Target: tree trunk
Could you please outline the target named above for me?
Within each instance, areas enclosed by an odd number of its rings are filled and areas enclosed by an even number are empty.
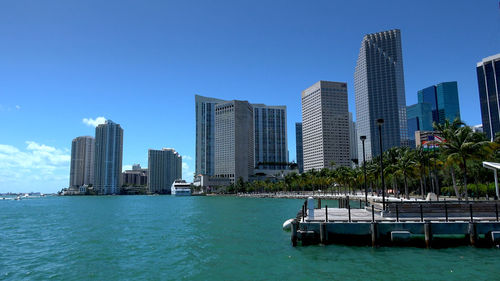
[[[455,191],[457,198],[460,202],[461,199],[461,195],[456,184],[456,180],[455,176],[454,169],[453,167],[450,167],[450,171],[452,178],[453,187]]]
[[[405,172],[404,177],[404,183],[405,193],[406,199],[409,199],[409,193],[407,183],[407,177]]]

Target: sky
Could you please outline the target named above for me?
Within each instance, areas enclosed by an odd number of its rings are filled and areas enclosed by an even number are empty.
[[[462,120],[471,125],[481,124],[475,65],[483,58],[500,52],[500,5],[498,0],[464,1],[435,0],[407,1],[396,0],[338,1],[329,0],[297,1],[284,0],[270,1],[192,1],[156,1],[106,0],[68,1],[2,0],[0,8],[0,192],[55,192],[68,186],[71,142],[76,136],[95,135],[95,125],[108,118],[119,124],[124,128],[123,169],[128,169],[136,162],[147,168],[147,149],[175,148],[183,157],[183,178],[192,180],[195,164],[195,94],[229,100],[236,99],[271,105],[286,105],[288,117],[288,141],[290,160],[295,160],[295,122],[301,122],[301,92],[319,80],[348,82],[349,110],[355,114],[353,74],[362,38],[366,34],[397,28],[401,30],[407,105],[416,103],[418,90],[440,82],[457,80]]]

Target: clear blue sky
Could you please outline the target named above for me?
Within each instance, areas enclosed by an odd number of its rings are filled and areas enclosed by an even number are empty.
[[[402,38],[407,104],[415,104],[417,90],[442,81],[458,81],[462,117],[469,125],[481,124],[475,65],[483,58],[500,52],[500,11],[498,0],[464,1],[288,1],[131,1],[127,0],[111,1],[44,1],[4,0],[0,5],[0,191],[31,191],[54,192],[68,185],[71,140],[78,135],[94,135],[94,127],[85,124],[82,119],[104,117],[121,124],[124,129],[124,166],[136,163],[147,166],[147,148],[173,147],[184,156],[184,177],[191,181],[194,169],[195,137],[194,94],[225,99],[238,99],[271,105],[286,105],[288,109],[288,133],[290,160],[295,160],[295,135],[294,123],[301,120],[300,92],[319,80],[344,81],[348,83],[350,110],[355,113],[353,75],[360,44],[364,34],[396,28],[402,29]]]

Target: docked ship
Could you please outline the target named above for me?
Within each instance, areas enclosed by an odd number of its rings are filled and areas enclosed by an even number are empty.
[[[171,187],[171,193],[172,195],[181,196],[191,196],[191,183],[188,183],[184,180],[175,180]]]

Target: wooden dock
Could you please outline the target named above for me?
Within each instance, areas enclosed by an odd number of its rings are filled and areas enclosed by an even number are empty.
[[[292,245],[330,244],[335,243],[380,246],[378,245],[405,245],[427,247],[444,247],[467,244],[482,247],[500,246],[499,202],[495,201],[469,202],[462,201],[414,202],[400,202],[386,203],[386,209],[382,210],[382,205],[377,203],[360,209],[351,208],[352,203],[345,199],[338,203],[342,208],[314,208],[314,201],[310,198],[304,204],[292,223],[291,230],[291,237]]]

